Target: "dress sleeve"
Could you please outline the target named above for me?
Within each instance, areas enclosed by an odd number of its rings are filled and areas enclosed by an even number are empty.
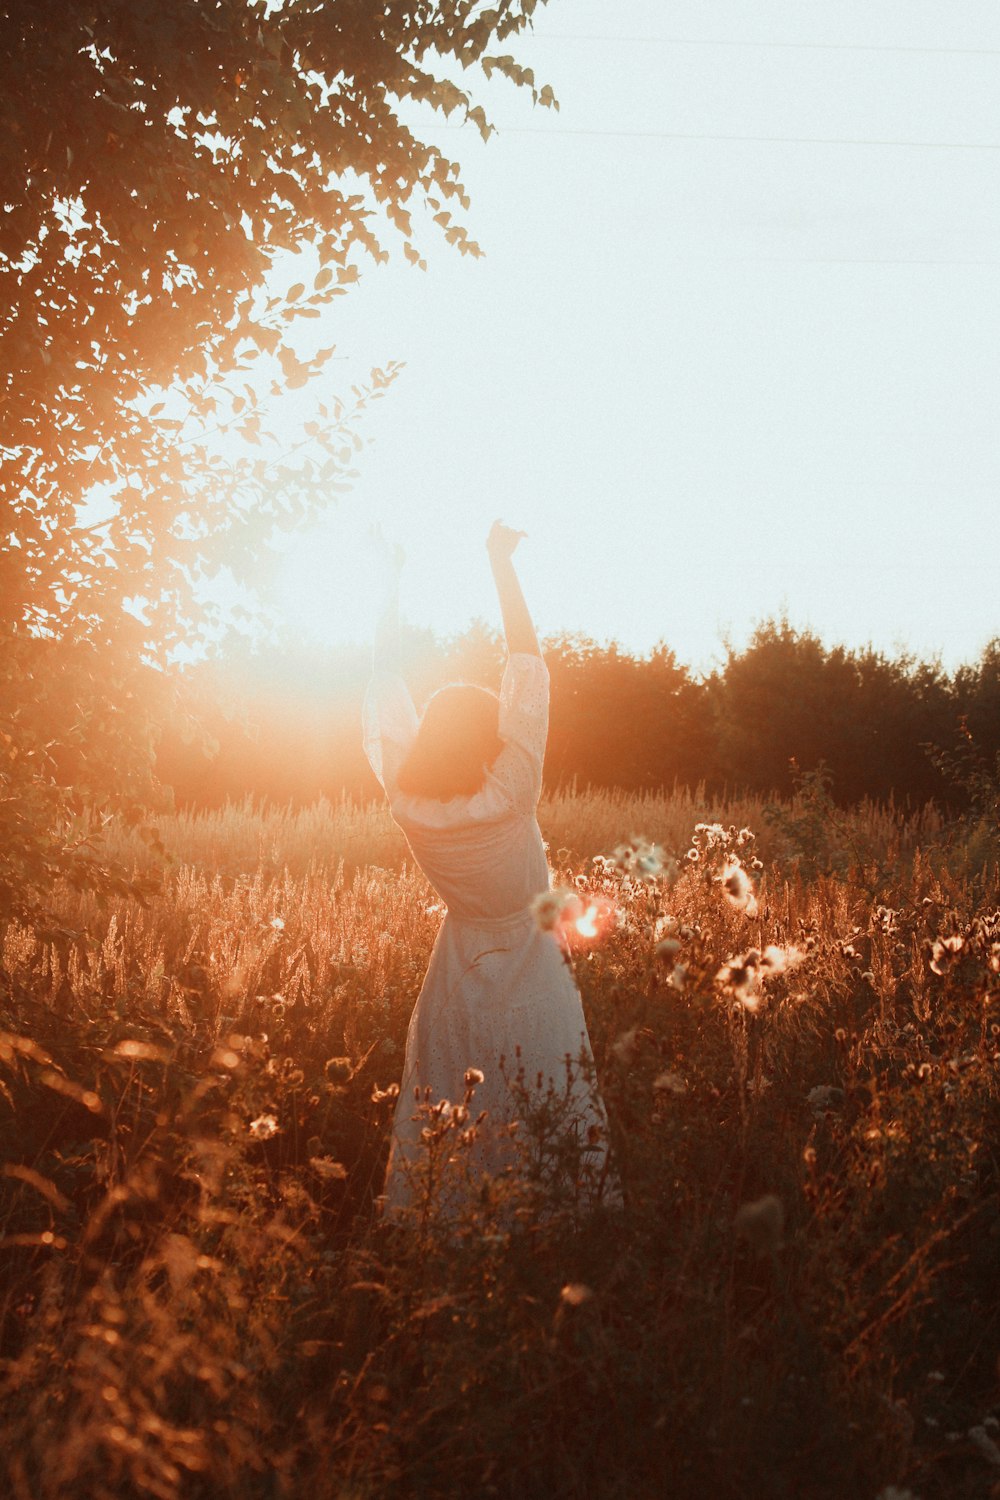
[[[389,796],[393,794],[399,769],[412,744],[417,731],[418,719],[411,696],[402,678],[393,673],[376,672],[369,681],[362,708],[363,742],[365,752],[373,771]]]
[[[543,763],[548,729],[549,694],[549,672],[541,656],[525,653],[515,653],[509,656],[504,672],[500,690],[499,733],[504,746],[492,769],[521,811],[533,812],[541,792]]]

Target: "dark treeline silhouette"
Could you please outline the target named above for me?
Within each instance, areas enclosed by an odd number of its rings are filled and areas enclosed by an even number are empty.
[[[579,636],[556,637],[544,646],[552,680],[551,728],[545,775],[550,788],[568,783],[640,790],[704,783],[709,790],[793,791],[797,775],[825,764],[836,800],[845,805],[865,798],[958,806],[963,793],[927,750],[973,746],[987,768],[994,767],[1000,746],[1000,639],[989,644],[979,661],[948,674],[938,665],[904,655],[889,657],[871,648],[826,647],[816,635],[781,620],[761,624],[744,650],[728,648],[724,662],[710,675],[696,678],[663,643],[641,658]],[[180,805],[207,807],[247,795],[279,802],[307,803],[319,796],[370,795],[376,789],[360,746],[360,709],[369,670],[369,654],[360,647],[252,650],[244,644],[186,672],[192,720],[202,728],[191,736],[172,729],[161,742],[157,769]],[[404,671],[419,706],[445,681],[462,680],[498,687],[504,655],[501,637],[479,623],[443,646],[426,632],[409,632],[404,640]]]

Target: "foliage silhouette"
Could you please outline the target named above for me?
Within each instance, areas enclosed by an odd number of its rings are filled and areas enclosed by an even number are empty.
[[[117,698],[145,658],[161,664],[204,623],[196,584],[223,566],[244,578],[276,526],[292,527],[347,486],[358,440],[353,419],[394,377],[396,366],[378,370],[345,401],[328,397],[302,427],[301,442],[268,445],[266,398],[301,387],[325,368],[334,350],[307,346],[306,328],[358,278],[361,260],[387,260],[390,236],[420,265],[411,215],[421,211],[460,253],[479,254],[461,218],[469,204],[457,164],[430,138],[441,117],[455,117],[487,138],[491,128],[482,109],[451,75],[473,67],[505,75],[543,106],[556,102],[505,50],[529,22],[539,0],[504,0],[487,13],[472,5],[390,0],[376,10],[356,0],[278,7],[241,0],[114,0],[91,8],[17,2],[0,22],[0,326],[4,427],[0,447],[0,668],[7,759],[18,756],[17,780],[31,791],[34,863],[64,859],[68,808],[48,754],[61,741],[79,763],[78,787],[93,787],[95,807],[120,794],[118,768],[147,752],[151,722]],[[33,705],[56,703],[72,681],[66,720],[40,745]],[[122,731],[118,750],[79,731],[103,716]],[[23,648],[26,635],[64,645],[66,654]],[[7,797],[0,804],[0,845],[10,842]],[[4,877],[0,899],[17,904],[17,884]],[[235,451],[219,442],[222,431],[245,439]]]

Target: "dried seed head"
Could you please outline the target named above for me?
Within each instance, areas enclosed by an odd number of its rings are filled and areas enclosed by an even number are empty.
[[[742,1204],[733,1222],[737,1237],[745,1239],[759,1257],[775,1254],[781,1248],[784,1225],[784,1210],[781,1201],[776,1195],[768,1194],[756,1200]]]

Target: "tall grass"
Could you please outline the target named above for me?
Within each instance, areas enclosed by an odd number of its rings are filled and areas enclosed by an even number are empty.
[[[418,1202],[408,1224],[383,1223],[377,1209],[407,1025],[441,914],[383,808],[346,802],[298,812],[237,807],[160,822],[170,861],[150,904],[95,904],[67,891],[59,931],[9,927],[0,948],[0,1190],[0,1474],[15,1500],[60,1497],[661,1496],[876,1496],[893,1485],[926,1499],[992,1494],[1000,1468],[997,1140],[1000,1136],[1000,891],[987,834],[871,806],[840,814],[808,783],[793,802],[561,792],[539,813],[558,879],[618,914],[603,941],[575,955],[625,1203],[588,1209],[529,1170],[540,1149],[559,1152],[559,1089],[523,1087],[524,1170],[479,1188],[446,1223]],[[593,859],[639,833],[679,856],[678,874],[641,882]],[[742,826],[757,835],[756,907],[728,899],[721,876]],[[471,1148],[467,1122],[427,1111],[427,1154],[458,1175]],[[148,847],[115,829],[116,853],[141,865]],[[701,859],[686,859],[698,822],[723,826],[697,838]]]

